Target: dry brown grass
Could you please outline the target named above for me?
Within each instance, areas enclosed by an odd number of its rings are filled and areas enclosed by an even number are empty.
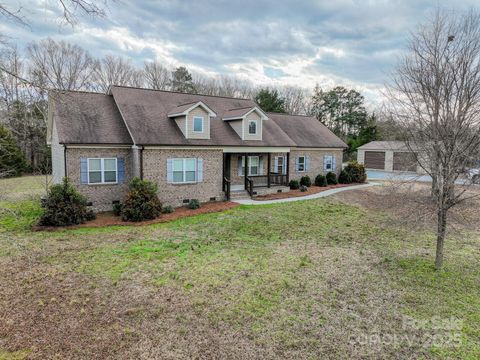
[[[19,351],[30,359],[303,359],[453,358],[473,358],[480,353],[480,333],[478,313],[480,290],[473,285],[479,282],[480,238],[467,226],[461,228],[466,234],[463,242],[447,243],[446,271],[436,275],[428,265],[433,261],[433,236],[428,222],[413,229],[398,221],[409,211],[404,194],[395,197],[397,206],[385,205],[391,194],[386,187],[373,187],[340,193],[329,199],[254,207],[239,207],[224,213],[210,214],[149,226],[78,230],[48,233],[0,229],[0,357]],[[396,345],[360,346],[351,343],[352,337],[367,333],[401,333],[403,314],[427,319],[435,313],[462,318],[466,322],[465,343],[460,349],[447,349],[440,352],[403,342]],[[478,208],[470,203],[465,205],[463,216],[473,216]],[[409,334],[423,335],[412,330]]]

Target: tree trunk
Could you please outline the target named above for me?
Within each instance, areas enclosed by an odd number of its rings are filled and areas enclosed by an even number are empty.
[[[436,257],[435,262],[435,268],[438,270],[442,268],[443,262],[443,258],[444,242],[446,233],[447,215],[447,210],[442,208],[438,210],[437,219],[438,217],[437,232]]]

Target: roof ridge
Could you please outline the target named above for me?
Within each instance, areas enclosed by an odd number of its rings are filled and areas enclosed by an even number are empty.
[[[285,113],[275,112],[266,112],[266,114],[271,114],[287,116],[292,116],[303,117],[310,118],[314,118],[316,117],[312,115],[296,114]]]
[[[66,93],[71,93],[69,92],[76,93],[80,93],[93,94],[100,95],[109,96],[109,94],[101,92],[96,91],[82,90],[72,90],[54,89],[50,89],[49,92]]]
[[[111,85],[111,87],[124,88],[130,89],[145,90],[159,92],[174,93],[188,95],[193,95],[209,97],[222,98],[239,100],[243,100],[254,101],[253,99],[236,97],[224,96],[215,95],[211,95],[196,93],[188,93],[176,91],[168,90],[164,90],[147,88],[137,87],[118,85]]]
[[[254,108],[251,106],[247,106],[245,107],[235,108],[229,109],[226,111],[238,110],[247,109]],[[254,107],[256,107],[255,105]]]

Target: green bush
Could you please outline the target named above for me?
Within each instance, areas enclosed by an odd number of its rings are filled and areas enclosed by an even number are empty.
[[[312,183],[311,184],[311,180],[309,176],[304,176],[302,177],[301,177],[300,181],[300,185],[304,185],[305,186],[310,187]]]
[[[124,221],[141,221],[154,219],[160,215],[162,207],[157,195],[157,186],[155,183],[135,177],[132,180],[129,185],[129,191],[125,197],[122,207],[121,216]]]
[[[350,161],[344,170],[348,175],[351,182],[356,183],[363,183],[365,182],[367,177],[364,165],[360,164],[359,163],[355,161]]]
[[[121,214],[123,205],[120,203],[113,203],[112,208],[113,206],[113,212],[115,216],[120,216]]]
[[[315,180],[315,184],[316,186],[325,187],[327,186],[327,180],[325,176],[321,174],[320,174],[316,176]]]
[[[300,185],[298,180],[291,180],[289,183],[290,190],[291,189],[299,189]]]
[[[162,213],[168,214],[169,213],[173,213],[174,211],[173,207],[171,205],[167,205],[162,208]]]
[[[191,199],[188,205],[188,208],[192,209],[196,209],[200,208],[200,203],[198,199]]]
[[[76,190],[74,186],[72,186],[68,178],[64,178],[62,184],[51,185],[46,198],[43,203],[44,208],[39,223],[40,225],[49,226],[64,226],[84,223],[95,218],[95,214],[87,208],[87,199]]]
[[[338,180],[338,182],[341,184],[347,184],[351,183],[351,180],[349,174],[344,170],[343,169],[339,175]]]
[[[328,185],[333,185],[337,184],[337,178],[335,173],[333,172],[329,172],[326,174],[326,178]]]
[[[303,192],[304,192],[308,191],[308,187],[304,185],[301,185],[300,187],[300,191]]]

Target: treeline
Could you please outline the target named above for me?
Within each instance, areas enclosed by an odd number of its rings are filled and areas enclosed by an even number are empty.
[[[23,155],[27,165],[24,171],[33,172],[48,172],[50,168],[49,150],[46,145],[47,93],[49,89],[93,91],[105,93],[110,85],[132,86],[137,87],[221,96],[252,98],[266,111],[283,112],[295,114],[306,114],[315,116],[350,145],[349,151],[354,152],[358,144],[378,138],[378,122],[374,114],[369,114],[365,109],[363,96],[356,91],[338,87],[325,92],[318,86],[312,90],[292,86],[256,87],[249,81],[238,77],[225,75],[210,77],[192,72],[183,66],[172,70],[157,61],[146,61],[142,67],[137,67],[128,59],[122,57],[109,55],[103,58],[95,58],[88,51],[77,45],[62,41],[47,39],[31,43],[21,51],[15,46],[3,46],[0,55],[0,124],[4,126],[3,132],[8,131]]]

